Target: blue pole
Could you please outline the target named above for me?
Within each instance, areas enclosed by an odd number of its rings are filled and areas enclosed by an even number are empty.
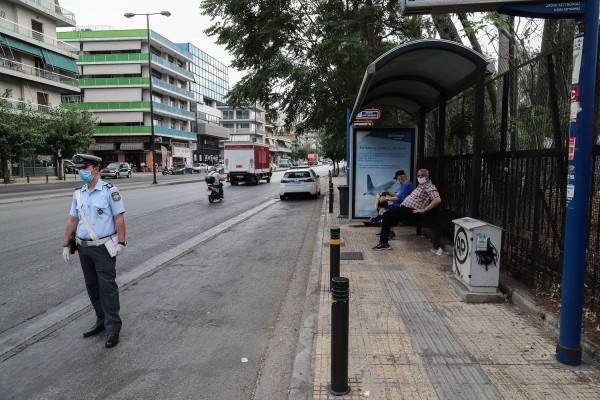
[[[349,187],[349,171],[350,143],[350,119],[351,111],[348,107],[347,112],[347,142],[346,147],[347,145],[346,160],[346,178],[347,183],[346,183]]]
[[[585,8],[585,13],[576,20],[577,30],[574,42],[573,61],[574,68],[572,80],[571,105],[571,118],[569,138],[569,153],[567,183],[567,201],[566,218],[560,327],[560,334],[556,352],[557,360],[565,364],[576,366],[581,364],[581,331],[584,281],[585,277],[588,222],[588,214],[591,168],[591,152],[593,140],[593,120],[598,38],[598,25],[600,0],[587,0]],[[581,67],[577,72],[579,59]]]

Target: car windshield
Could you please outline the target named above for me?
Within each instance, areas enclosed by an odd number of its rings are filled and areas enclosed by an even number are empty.
[[[286,178],[310,178],[310,173],[307,171],[299,171],[297,172],[287,172],[285,175]]]
[[[108,164],[105,168],[110,169],[115,169],[119,167],[119,164],[117,163],[112,163]]]

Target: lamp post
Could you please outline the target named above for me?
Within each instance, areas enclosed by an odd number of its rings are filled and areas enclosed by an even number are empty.
[[[155,145],[154,115],[153,99],[152,95],[153,89],[151,69],[151,60],[150,39],[149,16],[152,15],[163,15],[168,17],[172,14],[168,11],[162,11],[158,13],[126,13],[123,15],[127,18],[131,18],[137,15],[145,15],[147,19],[147,31],[148,51],[149,55],[148,59],[149,77],[150,103],[151,132],[151,146],[152,156],[153,184],[157,184],[156,176]]]

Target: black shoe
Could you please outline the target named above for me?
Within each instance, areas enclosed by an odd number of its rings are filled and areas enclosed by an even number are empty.
[[[115,335],[108,334],[107,337],[105,344],[106,348],[111,348],[115,346],[119,343],[119,334],[113,334]]]
[[[93,336],[105,330],[105,329],[104,325],[94,325],[83,333],[83,337],[88,337]]]
[[[383,214],[377,214],[379,215],[370,218],[370,222],[376,222],[380,221],[383,217]]]
[[[384,244],[378,243],[380,244],[378,244],[372,248],[372,249],[376,251],[383,250],[392,250],[388,243]]]

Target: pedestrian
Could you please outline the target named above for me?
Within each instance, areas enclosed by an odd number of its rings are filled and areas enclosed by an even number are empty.
[[[391,250],[388,241],[389,232],[391,227],[397,223],[400,219],[413,217],[416,214],[421,214],[430,210],[438,206],[441,202],[441,198],[437,189],[430,180],[429,175],[429,171],[425,169],[420,169],[417,173],[417,177],[419,184],[402,202],[400,207],[392,207],[383,214],[382,227],[379,242],[372,250]]]
[[[385,190],[383,191],[378,199],[378,215],[370,218],[370,222],[377,222],[383,218],[383,214],[392,207],[400,207],[402,202],[407,196],[411,194],[414,189],[414,185],[408,178],[404,170],[397,170],[393,179],[398,181],[401,185],[396,194]],[[394,239],[395,235],[391,226],[388,239]],[[381,232],[377,235],[380,236]]]
[[[63,260],[70,263],[69,241],[72,233],[76,233],[76,241],[87,292],[96,314],[96,323],[83,333],[83,337],[90,337],[106,330],[105,347],[110,348],[118,344],[121,327],[119,293],[116,281],[116,257],[122,254],[127,246],[124,216],[125,210],[121,196],[117,188],[111,184],[103,181],[99,177],[99,168],[102,158],[84,154],[77,154],[72,159],[79,170],[78,174],[85,184],[74,191],[63,244]]]

